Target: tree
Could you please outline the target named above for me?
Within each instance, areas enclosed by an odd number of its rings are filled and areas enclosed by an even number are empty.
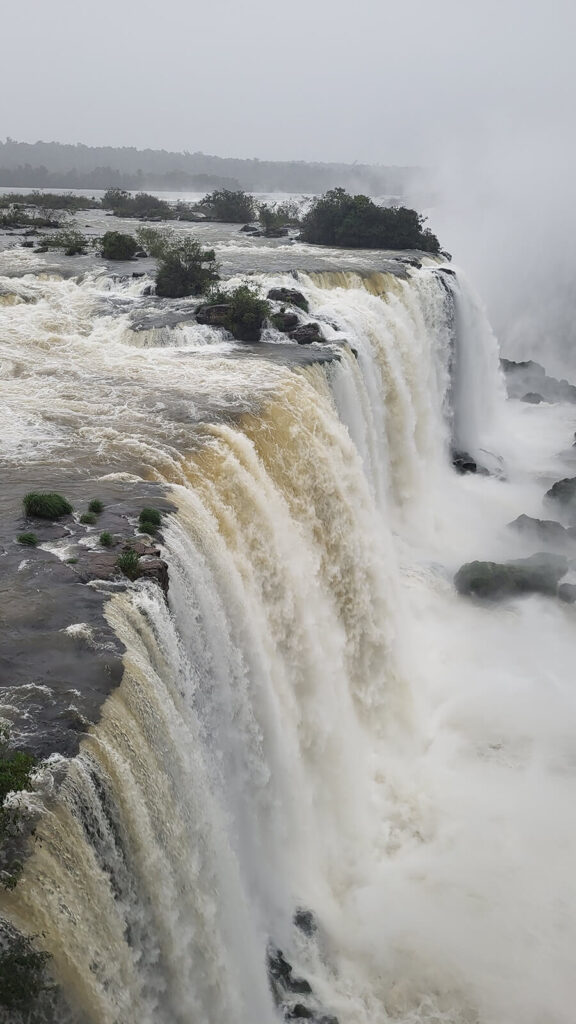
[[[100,242],[102,257],[107,260],[126,261],[133,260],[139,247],[137,241],[132,235],[114,231],[110,231],[105,233]]]
[[[225,189],[220,189],[208,194],[198,205],[203,210],[214,220],[221,222],[234,223],[244,223],[253,220],[255,213],[254,201],[250,195],[243,191],[233,191]]]
[[[425,219],[415,211],[404,207],[383,208],[377,205],[368,197],[363,195],[350,196],[342,187],[329,191],[315,201],[303,219],[301,237],[303,241],[315,244],[330,245],[348,248],[391,249],[395,250],[414,249],[435,253],[439,252],[440,247],[437,237],[428,229],[424,228]]]
[[[176,298],[204,294],[219,278],[215,252],[204,248],[193,237],[184,235],[178,236],[170,231],[159,231],[149,228],[141,228],[137,234],[138,242],[143,245],[150,255],[159,260],[156,278],[156,294],[162,297]]]

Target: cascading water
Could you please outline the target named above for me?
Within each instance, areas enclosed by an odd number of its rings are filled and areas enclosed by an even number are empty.
[[[464,283],[451,278],[448,292],[433,266],[401,276],[353,273],[301,273],[298,283],[334,345],[338,358],[323,365],[295,366],[233,355],[194,330],[176,347],[138,348],[125,319],[91,320],[89,306],[102,282],[25,282],[39,301],[9,308],[13,332],[2,356],[13,368],[5,410],[24,415],[46,458],[55,462],[76,438],[76,459],[92,459],[104,476],[103,455],[163,486],[175,509],[163,522],[163,552],[171,573],[168,604],[153,584],[140,582],[110,598],[104,613],[126,650],[122,684],[109,695],[74,759],[49,761],[36,778],[36,794],[19,798],[41,809],[21,880],[0,901],[2,914],[52,955],[51,966],[74,1024],[274,1023],[300,1006],[318,1021],[336,1016],[341,1024],[452,1022],[459,1024],[571,1024],[569,950],[576,928],[566,909],[574,899],[570,856],[575,844],[571,819],[574,700],[564,677],[573,655],[571,611],[531,598],[509,613],[467,605],[452,591],[450,571],[498,535],[519,498],[536,501],[520,455],[509,467],[511,483],[455,476],[448,461],[452,442],[474,454],[493,441],[498,425],[487,420],[500,401],[496,343]],[[307,984],[276,1006],[266,956],[278,948]],[[540,453],[547,469],[568,419],[550,420],[550,445]],[[57,362],[73,358],[74,404]],[[551,864],[551,878],[535,886],[533,866],[544,858]],[[295,925],[296,912],[311,912],[314,928]],[[50,429],[39,410],[50,387]],[[223,416],[202,416],[208,398]],[[294,285],[293,278],[280,275],[264,283]],[[35,383],[21,380],[25,359]],[[64,308],[65,324],[54,325],[57,309]]]

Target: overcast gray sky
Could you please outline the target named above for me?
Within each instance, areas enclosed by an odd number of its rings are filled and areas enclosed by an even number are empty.
[[[36,0],[18,5],[5,0],[2,13],[2,60],[0,64],[0,133],[25,141],[46,140],[186,149],[233,156],[397,163],[430,163],[443,148],[504,135],[511,128],[567,119],[574,104],[576,4],[567,0],[358,0],[342,4],[341,0],[211,0],[206,4],[191,0]]]
[[[0,135],[27,141],[63,141],[200,151],[223,156],[425,165],[434,168],[441,198],[430,212],[430,224],[478,284],[507,351],[521,357],[548,349],[550,369],[571,365],[576,376],[576,296],[572,268],[576,266],[576,146],[574,135],[576,100],[576,0],[311,0],[212,0],[205,4],[192,0],[34,0],[18,4],[5,0],[1,16]]]

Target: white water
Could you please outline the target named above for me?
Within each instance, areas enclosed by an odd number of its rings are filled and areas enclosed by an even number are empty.
[[[171,583],[169,612],[157,591],[143,584],[109,602],[107,616],[128,649],[125,675],[43,819],[22,881],[0,904],[24,931],[41,935],[78,1021],[100,1024],[272,1023],[279,1019],[268,987],[265,954],[271,939],[310,982],[319,1007],[345,1024],[399,1021],[403,1024],[573,1024],[575,927],[576,698],[573,691],[574,610],[535,596],[493,608],[467,603],[452,589],[451,574],[464,560],[524,552],[504,528],[518,513],[539,514],[546,480],[566,475],[557,452],[568,445],[574,426],[571,409],[504,404],[493,338],[475,299],[458,283],[456,348],[447,294],[430,268],[404,282],[388,276],[310,275],[299,280],[314,313],[339,327],[358,353],[330,366],[297,369],[197,350],[192,361],[175,348],[135,348],[123,318],[92,319],[99,282],[23,282],[40,293],[37,304],[11,307],[5,357],[21,368],[8,380],[6,416],[25,416],[36,432],[32,438],[15,424],[13,462],[62,458],[91,459],[102,446],[170,487],[178,510],[164,528]],[[508,479],[457,477],[449,467],[453,392],[457,443],[473,454],[486,448],[504,457]],[[240,411],[232,422],[203,425],[163,414],[199,397]],[[296,907],[312,908],[320,925],[320,938],[308,940],[291,924]],[[73,406],[65,366],[74,368]],[[159,406],[151,420],[147,396]]]

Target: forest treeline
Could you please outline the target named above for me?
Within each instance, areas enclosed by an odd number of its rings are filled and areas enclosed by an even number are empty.
[[[418,168],[375,166],[360,164],[351,164],[268,161],[253,159],[224,158],[196,152],[177,152],[129,147],[92,147],[81,144],[70,145],[53,142],[21,143],[7,137],[0,145],[0,186],[10,187],[63,188],[108,188],[203,191],[215,188],[242,189],[253,192],[271,192],[276,191],[321,193],[338,186],[361,191],[365,194],[404,196],[421,174]]]

